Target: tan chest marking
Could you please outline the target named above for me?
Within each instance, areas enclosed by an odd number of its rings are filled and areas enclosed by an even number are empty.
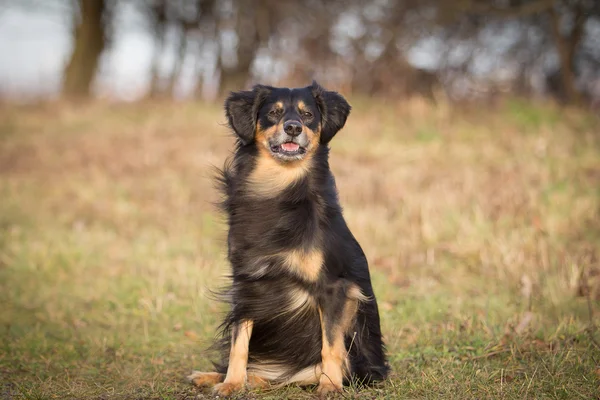
[[[318,145],[318,134],[305,127],[308,136],[311,143],[310,150],[301,160],[287,162],[283,162],[275,159],[269,151],[269,138],[273,136],[279,131],[283,129],[280,123],[265,130],[258,124],[255,137],[259,154],[256,160],[256,165],[248,179],[248,188],[250,192],[260,197],[274,197],[303,177],[307,174],[312,166],[312,156]]]
[[[306,175],[310,167],[308,160],[303,160],[283,165],[268,154],[266,149],[259,149],[261,154],[257,159],[257,164],[248,179],[248,188],[250,192],[260,197],[272,197],[276,196],[302,178]]]

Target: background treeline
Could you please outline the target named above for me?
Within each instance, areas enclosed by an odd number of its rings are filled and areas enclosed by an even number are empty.
[[[66,97],[89,96],[103,54],[109,50],[122,29],[116,29],[126,6],[136,11],[135,28],[147,30],[154,40],[154,54],[147,93],[148,97],[170,97],[182,76],[185,63],[188,82],[191,68],[193,90],[198,96],[208,88],[218,95],[234,88],[246,87],[256,81],[288,85],[303,84],[315,78],[349,93],[403,97],[418,95],[433,99],[443,96],[452,100],[493,99],[504,93],[525,96],[551,96],[564,103],[595,104],[600,100],[600,0],[466,0],[454,1],[432,0],[300,0],[296,1],[258,0],[65,0],[61,12],[69,13],[72,24],[73,51],[65,64],[61,90]],[[166,65],[162,61],[166,52],[170,52],[171,62]]]

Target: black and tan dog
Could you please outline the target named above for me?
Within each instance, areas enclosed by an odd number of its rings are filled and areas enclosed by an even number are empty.
[[[311,86],[293,89],[257,85],[252,90],[232,93],[225,103],[226,117],[238,140],[233,157],[227,162],[219,178],[224,192],[223,208],[228,218],[228,257],[232,267],[232,285],[226,292],[231,308],[222,327],[223,339],[219,342],[224,362],[216,367],[216,372],[195,372],[188,378],[198,386],[214,386],[214,394],[229,395],[246,388],[295,383],[302,385],[318,384],[317,393],[322,396],[340,390],[347,383],[367,384],[385,379],[389,369],[381,336],[378,309],[371,283],[367,260],[360,246],[346,225],[338,199],[336,185],[328,164],[329,142],[345,124],[351,108],[345,99],[336,92],[327,91],[314,82]]]

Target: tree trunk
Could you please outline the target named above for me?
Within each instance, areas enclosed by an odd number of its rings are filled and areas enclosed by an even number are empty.
[[[160,60],[163,53],[165,41],[165,29],[164,25],[160,25],[155,28],[155,39],[153,57],[152,56],[151,66],[150,77],[151,75],[150,83],[150,87],[146,97],[153,98],[159,97],[161,91],[160,84],[161,86],[160,69]]]
[[[258,42],[251,42],[249,43],[243,43],[243,45],[239,46],[237,54],[237,64],[233,67],[229,67],[227,68],[223,66],[221,60],[219,61],[220,71],[219,93],[223,94],[233,90],[237,90],[245,88],[250,75],[250,71],[258,46]]]
[[[179,44],[174,65],[169,78],[167,86],[166,93],[170,96],[174,97],[175,87],[180,77],[183,65],[188,49],[188,29],[185,29],[185,26],[182,25],[179,40]]]
[[[105,46],[105,28],[103,18],[106,8],[105,0],[78,0],[80,12],[79,18],[75,17],[77,21],[74,31],[74,48],[70,59],[64,71],[64,78],[62,90],[64,96],[69,97],[89,97],[91,86],[97,70],[100,58]]]
[[[581,103],[581,95],[576,87],[576,75],[574,70],[575,64],[575,56],[582,38],[585,19],[580,8],[575,11],[574,26],[570,33],[566,36],[561,33],[560,24],[560,17],[555,9],[550,9],[551,25],[557,52],[559,57],[561,78],[562,94],[567,102],[573,104]]]
[[[237,48],[237,62],[235,66],[231,67],[225,67],[220,58],[219,62],[220,74],[219,93],[224,94],[232,90],[238,90],[246,87],[250,76],[251,67],[261,43],[261,36],[259,32],[259,24],[266,25],[269,21],[260,21],[259,18],[262,13],[261,7],[265,6],[263,2],[239,2],[236,17],[236,32],[239,40]],[[260,28],[265,29],[265,25]]]

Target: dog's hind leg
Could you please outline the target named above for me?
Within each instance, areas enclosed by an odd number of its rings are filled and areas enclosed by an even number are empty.
[[[253,327],[253,322],[248,319],[233,327],[232,336],[232,340],[227,373],[223,382],[215,385],[213,391],[214,395],[228,396],[243,389],[246,382],[249,345]]]
[[[321,322],[322,340],[322,349],[321,353],[322,359],[322,369],[317,390],[318,396],[323,397],[332,392],[338,392],[342,390],[343,386],[344,375],[349,373],[347,351],[345,347],[344,336],[353,324],[358,308],[359,301],[365,299],[359,288],[353,284],[348,285],[343,284],[334,288],[332,296],[324,299],[319,307],[319,313]]]

